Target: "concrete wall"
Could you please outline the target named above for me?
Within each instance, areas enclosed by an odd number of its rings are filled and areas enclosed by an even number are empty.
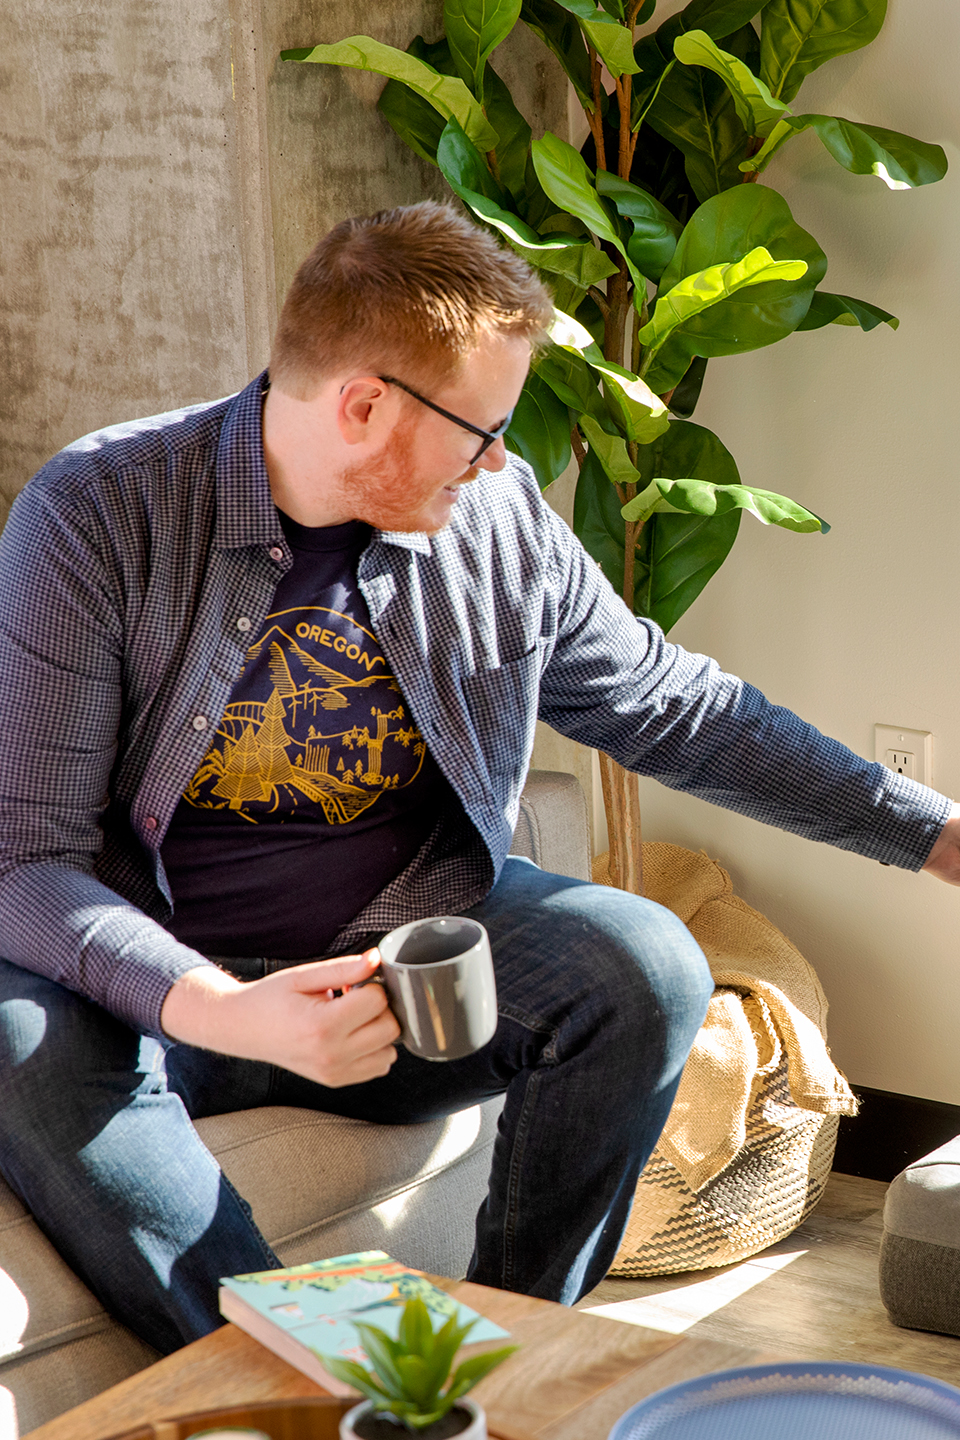
[[[128,0],[99,4],[62,0],[28,0],[0,14],[0,84],[3,96],[0,144],[0,325],[2,445],[0,492],[6,504],[34,470],[63,444],[99,425],[228,391],[245,379],[246,327],[242,283],[240,186],[236,121],[230,90],[231,16],[216,0],[196,0],[189,6]]]
[[[95,427],[228,393],[244,384],[265,363],[278,304],[300,259],[331,224],[346,216],[448,193],[439,173],[406,150],[374,108],[383,81],[359,72],[279,62],[281,48],[331,41],[375,27],[376,37],[403,47],[418,32],[436,39],[441,27],[439,0],[396,0],[380,9],[349,0],[335,6],[316,0],[27,0],[0,13],[0,272],[0,523],[14,494],[47,457]],[[497,61],[529,112],[554,129],[566,124],[566,95],[538,43],[524,30],[506,43]]]

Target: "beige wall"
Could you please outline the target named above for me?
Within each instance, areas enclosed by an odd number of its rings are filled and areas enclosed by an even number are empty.
[[[956,237],[960,228],[959,106],[954,60],[960,50],[960,9],[953,0],[890,0],[886,27],[871,48],[833,62],[805,82],[801,108],[864,120],[944,143],[953,168],[944,182],[922,190],[892,194],[876,179],[849,175],[832,163],[809,134],[792,141],[768,176],[830,256],[828,288],[877,302],[901,317],[899,332],[828,327],[745,357],[712,362],[697,419],[715,429],[738,458],[744,481],[790,494],[833,523],[829,536],[794,536],[744,520],[732,558],[672,634],[679,642],[708,654],[870,759],[875,721],[932,730],[935,787],[960,797],[960,670],[957,635],[960,498],[957,421],[960,378],[960,278]],[[643,782],[646,834],[706,850],[730,868],[739,892],[782,927],[818,969],[831,1003],[830,1034],[834,1057],[856,1083],[960,1104],[960,891],[789,836]]]

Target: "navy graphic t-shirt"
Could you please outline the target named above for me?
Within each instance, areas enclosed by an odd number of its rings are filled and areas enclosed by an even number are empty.
[[[370,527],[359,522],[313,530],[280,516],[295,560],[275,592],[272,611],[251,649],[210,748],[179,803],[161,849],[176,908],[167,928],[179,939],[206,954],[303,959],[323,953],[338,931],[413,859],[453,794],[431,757],[372,632],[366,605],[356,583],[357,562],[369,539]]]

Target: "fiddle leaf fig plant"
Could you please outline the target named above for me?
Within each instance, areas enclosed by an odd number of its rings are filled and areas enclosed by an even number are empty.
[[[743,513],[800,533],[828,530],[826,523],[789,498],[743,484],[733,457],[716,435],[691,421],[708,363],[831,324],[897,328],[897,318],[874,303],[823,290],[828,261],[817,240],[796,222],[784,197],[766,183],[771,160],[799,133],[812,129],[830,156],[852,175],[874,177],[895,191],[933,183],[947,171],[942,147],[850,118],[794,111],[802,81],[829,60],[870,44],[883,26],[887,0],[694,0],[656,25],[657,0],[443,0],[444,39],[413,38],[405,52],[363,36],[282,53],[288,61],[356,66],[387,78],[378,107],[400,138],[439,170],[473,216],[536,267],[552,290],[558,314],[551,342],[538,354],[506,438],[547,487],[575,456],[579,469],[572,525],[630,609],[670,629],[728,557]],[[587,138],[581,149],[549,132],[537,138],[494,66],[496,48],[520,22],[549,49],[582,106]]]
[[[827,61],[870,43],[882,27],[887,0],[695,0],[641,37],[636,32],[655,15],[652,0],[444,0],[444,39],[430,43],[417,36],[404,52],[364,36],[282,53],[285,60],[351,66],[387,77],[379,108],[403,140],[439,169],[465,206],[544,275],[560,312],[552,343],[538,356],[506,440],[548,486],[576,455],[580,470],[573,527],[631,608],[670,629],[724,561],[733,545],[742,513],[800,532],[827,530],[826,523],[783,496],[742,485],[734,459],[711,432],[690,426],[708,360],[775,344],[795,331],[836,324],[897,327],[897,318],[873,303],[823,291],[827,257],[775,190],[754,182],[794,135],[810,128],[840,166],[900,190],[939,180],[947,167],[938,145],[840,117],[794,112],[791,107],[805,77]],[[580,100],[590,137],[581,151],[550,132],[536,139],[490,60],[517,22],[526,24],[551,51]]]

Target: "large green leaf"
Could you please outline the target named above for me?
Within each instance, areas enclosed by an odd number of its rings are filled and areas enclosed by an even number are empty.
[[[519,19],[521,0],[444,0],[443,10],[445,34],[460,76],[482,103],[484,102],[484,80],[486,63],[491,53],[510,33]]]
[[[563,277],[572,285],[571,298],[578,302],[589,286],[597,283],[616,271],[616,266],[591,242],[582,242],[559,235],[543,238],[519,217],[505,210],[492,199],[461,184],[448,161],[446,139],[442,137],[438,152],[438,160],[451,187],[479,219],[497,229],[514,249],[536,268],[553,276]]]
[[[648,615],[667,633],[687,611],[728,557],[738,533],[742,510],[732,510],[724,514],[710,517],[681,514],[655,514],[643,527],[637,549],[635,568],[635,612]]]
[[[596,177],[596,189],[601,196],[613,202],[620,216],[630,221],[632,228],[631,238],[627,242],[627,253],[640,273],[657,284],[664,269],[674,254],[682,229],[675,217],[656,199],[638,186],[604,170],[599,170]]]
[[[398,81],[389,81],[381,93],[377,107],[402,141],[425,160],[435,165],[437,147],[446,122],[445,117],[420,95]]]
[[[700,397],[708,362],[705,358],[697,356],[692,361],[681,380],[674,388],[670,398],[669,407],[670,413],[678,418],[688,419],[692,417]]]
[[[736,509],[747,511],[765,524],[772,524],[796,533],[828,532],[830,527],[818,517],[787,497],[771,492],[738,484],[724,485],[698,478],[673,479],[658,477],[647,490],[625,504],[620,512],[625,520],[645,520],[654,513],[672,511],[712,517]]]
[[[900,326],[898,318],[873,304],[838,294],[818,290],[814,294],[807,314],[798,327],[798,331],[814,330],[831,323],[859,327],[864,331],[870,331],[883,322],[895,330]]]
[[[669,631],[723,563],[735,540],[742,511],[732,510],[727,514],[711,517],[664,513],[653,514],[642,529],[636,552],[633,606],[635,613],[648,616]],[[590,554],[598,561],[618,594],[623,594],[625,529],[620,501],[595,450],[589,451],[581,471],[575,499],[574,529]],[[637,457],[644,486],[655,477],[703,473],[722,483],[738,483],[739,477],[734,459],[712,432],[680,420],[652,445],[641,447]]]
[[[575,18],[554,0],[523,0],[521,8],[521,20],[547,45],[561,65],[572,84],[582,104],[592,111],[593,105],[590,63],[587,48],[580,28]]]
[[[621,504],[617,491],[611,483],[595,448],[590,448],[580,469],[575,494],[573,525],[574,531],[588,552],[600,565],[606,577],[618,595],[623,595],[625,543],[625,524],[620,514]]]
[[[578,415],[585,413],[592,415],[604,429],[614,433],[616,429],[600,392],[598,381],[581,353],[570,348],[552,343],[537,352],[532,362],[532,371],[543,380],[560,400]]]
[[[689,66],[674,62],[673,68],[663,72],[662,82],[646,111],[646,123],[682,152],[687,176],[698,200],[702,202],[712,196],[742,182],[738,164],[748,155],[750,136],[740,120],[732,96],[721,79],[699,65]],[[728,51],[747,61],[758,48],[757,37],[748,25],[728,39]],[[645,71],[655,69],[660,42],[659,31],[657,36],[641,42],[637,48],[638,58]]]
[[[498,138],[480,106],[461,79],[439,74],[433,67],[409,54],[365,36],[353,36],[334,44],[281,51],[281,59],[304,63],[335,64],[379,74],[402,82],[431,103],[447,119],[455,117],[473,142],[483,151],[494,149]]]
[[[890,189],[901,190],[935,182],[942,179],[947,169],[947,159],[942,147],[903,134],[837,117],[815,114],[784,117],[771,131],[765,144],[753,159],[741,165],[742,170],[763,170],[776,151],[794,134],[811,127],[836,161],[851,173],[873,175],[883,180]]]
[[[646,445],[668,428],[670,422],[666,406],[643,380],[611,362],[587,358],[589,366],[603,381],[605,402],[618,427],[630,441]]]
[[[533,470],[542,489],[555,481],[565,470],[571,459],[571,419],[568,407],[537,373],[530,373],[518,401],[510,425],[504,437],[507,447],[527,462]]]
[[[584,415],[579,418],[579,425],[588,443],[590,450],[594,452],[608,478],[613,484],[627,485],[640,483],[640,474],[629,458],[627,443],[621,435],[612,435],[603,430],[590,416]]]
[[[804,78],[831,58],[854,51],[870,43],[878,35],[885,17],[888,0],[769,0],[763,11],[761,25],[761,75],[774,97],[789,102],[796,94]]]
[[[516,106],[507,86],[488,62],[484,83],[485,109],[489,121],[498,134],[496,157],[500,180],[518,206],[525,202],[525,177],[531,134],[530,126]]]
[[[638,333],[639,341],[654,353],[661,348],[668,338],[706,310],[725,301],[742,289],[772,281],[797,281],[805,275],[808,267],[805,261],[792,259],[776,261],[763,246],[758,246],[738,261],[715,265],[686,276],[658,299],[651,319]]]
[[[705,32],[696,30],[678,37],[674,46],[675,56],[686,65],[701,65],[718,75],[730,92],[739,120],[748,134],[754,136],[767,136],[788,108],[782,102],[774,100],[764,82],[756,77],[744,62],[720,49]]]
[[[592,0],[556,0],[561,7],[577,17],[584,35],[612,75],[618,77],[625,73],[638,74],[639,68],[634,57],[632,37],[629,31],[612,16],[596,6]]]
[[[796,329],[807,312],[814,290],[827,271],[826,257],[814,238],[794,221],[784,197],[764,185],[743,185],[714,197],[700,206],[685,228],[675,255],[662,277],[659,302],[684,276],[739,258],[762,245],[775,260],[805,260],[808,269],[801,281],[776,281],[743,290],[691,319],[663,345],[654,365],[644,372],[649,385],[662,395],[681,377],[694,355],[709,357],[739,353],[774,343]]]
[[[594,176],[577,150],[548,131],[541,140],[532,140],[531,148],[534,166],[543,189],[554,203],[582,220],[597,235],[611,243],[626,257],[626,252],[615,221],[608,212],[596,190]]]
[[[447,118],[421,95],[398,80],[388,80],[381,93],[377,107],[404,143],[432,164],[436,165],[436,151]],[[446,40],[442,38],[436,42],[427,42],[418,34],[407,48],[407,53],[428,65],[440,74],[456,77],[456,68]]]
[[[761,11],[768,0],[692,0],[680,14],[666,21],[659,31],[672,42],[676,34],[697,29],[704,31],[712,40],[720,40],[745,26]]]
[[[450,185],[462,199],[469,194],[486,198],[502,211],[510,202],[491,172],[485,159],[455,119],[449,119],[438,144],[436,162]]]
[[[600,347],[589,330],[571,314],[555,309],[553,321],[550,328],[550,340],[557,345],[574,350],[588,361],[603,361],[604,358]]]

